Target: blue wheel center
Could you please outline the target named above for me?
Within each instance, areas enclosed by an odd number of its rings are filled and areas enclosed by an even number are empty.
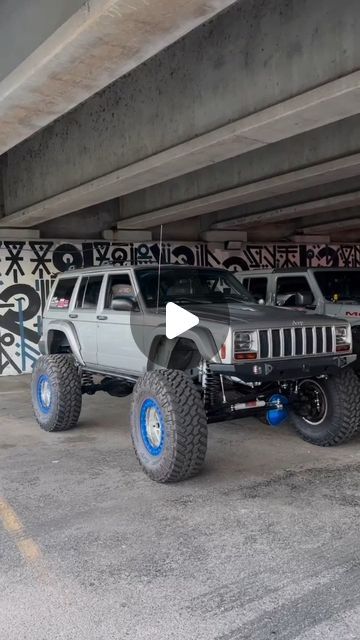
[[[49,413],[51,408],[52,400],[52,392],[50,380],[48,376],[43,374],[39,378],[37,384],[37,395],[38,405],[40,409],[43,413]]]
[[[140,412],[140,430],[143,442],[148,452],[153,456],[160,456],[163,451],[164,447],[165,434],[164,421],[161,409],[158,403],[153,398],[148,398],[142,404]]]

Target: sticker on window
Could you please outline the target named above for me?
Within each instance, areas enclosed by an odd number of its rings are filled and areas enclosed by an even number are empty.
[[[62,298],[58,301],[57,308],[59,308],[64,309],[69,307],[70,300],[68,299]]]
[[[70,303],[70,299],[65,298],[61,298],[54,297],[51,301],[50,307],[53,308],[62,309],[66,309],[68,308]]]

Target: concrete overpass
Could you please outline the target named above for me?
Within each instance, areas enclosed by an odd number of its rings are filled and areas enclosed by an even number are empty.
[[[360,7],[356,0],[267,0],[210,1],[192,0],[182,3],[158,0],[150,4],[144,0],[88,2],[43,3],[33,2],[4,3],[0,32],[15,40],[27,15],[39,26],[39,32],[15,55],[9,43],[9,57],[0,56],[0,142],[2,174],[2,234],[9,228],[39,229],[43,237],[83,237],[85,224],[90,238],[112,228],[120,239],[127,232],[151,230],[156,234],[160,223],[166,224],[165,237],[188,239],[225,237],[231,231],[246,232],[249,239],[292,239],[308,235],[336,239],[360,239],[359,209],[360,141],[360,50],[358,46]]]

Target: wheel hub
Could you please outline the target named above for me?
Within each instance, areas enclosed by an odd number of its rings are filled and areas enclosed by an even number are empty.
[[[143,443],[147,451],[153,456],[160,456],[162,453],[164,448],[165,430],[162,411],[158,403],[153,398],[147,398],[142,405],[140,413],[140,430]]]
[[[48,413],[50,409],[51,405],[52,397],[51,385],[49,380],[47,376],[41,375],[38,381],[37,396],[38,394],[38,402],[41,409],[44,413]]]
[[[299,413],[304,420],[309,424],[315,426],[320,425],[326,417],[328,410],[328,405],[326,395],[321,385],[316,380],[305,380],[299,384],[300,408]]]
[[[159,417],[157,411],[155,407],[151,407],[147,410],[146,421],[146,428],[148,437],[151,444],[156,448],[160,446],[161,440],[162,431],[160,422]]]

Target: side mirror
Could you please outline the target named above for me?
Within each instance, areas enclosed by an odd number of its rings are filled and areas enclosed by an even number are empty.
[[[304,307],[310,306],[314,303],[314,298],[311,292],[297,292],[295,295],[295,306]]]
[[[132,298],[127,296],[116,296],[118,297],[114,297],[111,303],[111,310],[116,311],[131,311],[135,308],[135,304]]]

